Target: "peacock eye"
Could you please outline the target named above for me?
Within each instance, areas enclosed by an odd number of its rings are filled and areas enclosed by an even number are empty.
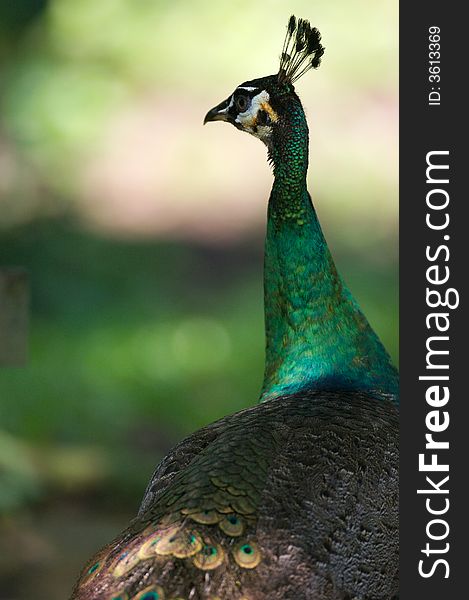
[[[244,95],[238,95],[235,100],[236,108],[237,108],[239,112],[245,112],[248,107],[249,103],[249,97]]]

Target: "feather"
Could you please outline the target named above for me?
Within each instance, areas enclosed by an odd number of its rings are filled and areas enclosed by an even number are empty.
[[[321,59],[324,53],[324,48],[321,44],[321,35],[317,28],[311,26],[309,22],[303,19],[296,19],[292,14],[287,27],[287,31],[282,50],[278,75],[278,82],[281,84],[292,84],[308,71],[313,68],[315,69],[320,65]]]

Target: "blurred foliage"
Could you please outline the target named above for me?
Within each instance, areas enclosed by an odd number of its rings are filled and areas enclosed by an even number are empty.
[[[53,600],[67,597],[76,573],[89,554],[119,531],[134,513],[154,465],[175,442],[202,425],[256,402],[263,370],[262,243],[270,173],[260,143],[222,127],[201,129],[202,115],[241,81],[274,71],[287,18],[291,12],[309,19],[322,30],[326,51],[323,67],[300,84],[313,135],[311,184],[324,228],[341,272],[393,356],[397,361],[397,176],[396,145],[397,7],[391,2],[373,3],[368,0],[292,1],[286,9],[282,1],[229,0],[214,7],[211,1],[153,0],[8,0],[0,3],[0,265],[25,267],[31,280],[30,364],[25,368],[0,370],[0,600],[21,600],[31,596]]]

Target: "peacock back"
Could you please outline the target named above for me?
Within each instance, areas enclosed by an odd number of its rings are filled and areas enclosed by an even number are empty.
[[[309,392],[271,401],[224,418],[190,436],[176,447],[158,466],[146,491],[139,514],[129,528],[94,557],[84,569],[72,600],[139,600],[294,599],[389,598],[397,593],[398,533],[397,463],[398,414],[394,405],[362,392]]]

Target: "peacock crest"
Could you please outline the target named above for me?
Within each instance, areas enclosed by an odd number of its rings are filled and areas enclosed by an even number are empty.
[[[278,84],[292,84],[296,81],[312,68],[316,69],[320,64],[325,49],[321,44],[321,35],[317,28],[311,26],[308,21],[301,19],[297,19],[293,14],[290,18],[280,60],[280,65],[278,75]]]

